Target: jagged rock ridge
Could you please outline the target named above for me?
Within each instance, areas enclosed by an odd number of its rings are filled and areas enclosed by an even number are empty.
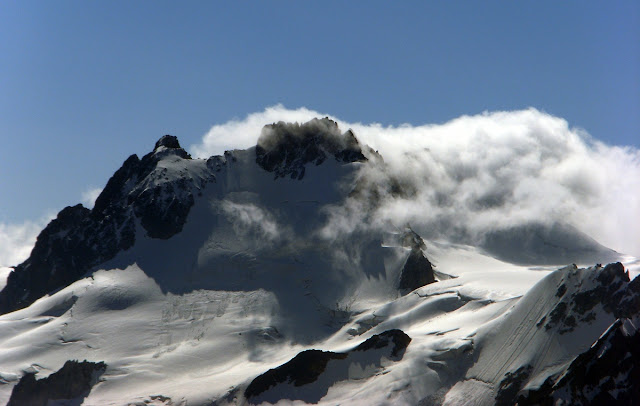
[[[630,282],[629,277],[622,264],[618,262],[606,265],[603,269],[600,265],[592,268],[591,278],[595,283],[591,289],[586,288],[570,294],[566,293],[566,285],[574,283],[574,273],[567,272],[556,292],[558,303],[548,315],[538,321],[538,327],[544,326],[546,330],[556,328],[561,335],[572,331],[579,325],[587,324],[596,318],[596,306],[601,306],[605,312],[611,314],[617,318],[631,317],[640,311],[640,282],[636,279]]]
[[[456,394],[474,391],[483,399],[479,404],[511,405],[521,395],[532,401],[524,404],[538,404],[534,399],[546,397],[531,390],[546,381],[543,393],[547,393],[562,375],[575,373],[566,367],[582,353],[590,353],[586,358],[593,360],[593,353],[589,349],[610,326],[622,318],[636,318],[640,312],[640,279],[630,281],[627,273],[621,263],[613,263],[603,267],[599,265],[580,269],[573,265],[554,271],[542,279],[521,298],[515,304],[501,321],[486,331],[485,336],[476,340],[477,361],[466,373],[466,379],[457,383],[451,391]],[[627,362],[624,353],[610,364],[620,363],[620,368]],[[449,404],[470,404],[457,397],[453,397]],[[608,375],[616,376],[615,370],[601,371],[602,379]],[[569,396],[570,404],[582,398]],[[577,387],[585,383],[579,379],[573,384]],[[585,387],[586,392],[593,390]],[[561,390],[557,393],[565,396]]]
[[[179,169],[176,177],[174,166],[183,167],[191,157],[180,145],[176,137],[167,135],[157,141],[153,151],[140,159],[135,154],[130,156],[109,180],[91,210],[79,205],[65,208],[47,226],[40,234],[29,258],[16,267],[8,277],[6,286],[0,293],[0,314],[26,307],[45,294],[66,286],[80,278],[93,267],[114,257],[118,252],[129,249],[135,243],[136,223],[140,223],[150,237],[166,239],[181,231],[190,209],[194,202],[194,193],[211,181],[216,181],[212,170],[201,171],[200,178],[189,177],[185,169]]]
[[[303,124],[279,122],[274,124],[265,126],[258,140],[256,148],[256,161],[263,169],[274,173],[275,178],[289,176],[294,179],[303,179],[305,171],[305,164],[310,163],[319,165],[330,157],[334,157],[338,162],[361,162],[366,160],[361,148],[351,129],[341,135],[337,123],[327,118],[322,119],[314,119]]]

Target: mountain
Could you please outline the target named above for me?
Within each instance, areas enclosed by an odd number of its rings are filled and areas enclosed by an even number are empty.
[[[599,404],[635,404],[640,397],[640,388],[634,384],[640,377],[640,353],[638,345],[640,341],[640,333],[638,329],[638,320],[623,318],[617,320],[588,350],[577,357],[560,377],[555,379],[548,378],[540,388],[526,392],[518,398],[518,404],[522,405],[535,404],[545,404],[552,405],[562,401],[566,404],[582,405]]]
[[[619,261],[636,264],[635,260],[612,251],[569,224],[538,221],[493,229],[477,240],[454,230],[431,228],[420,222],[396,223],[384,213],[389,201],[399,204],[416,193],[385,164],[384,153],[362,144],[351,130],[343,132],[326,117],[301,124],[280,122],[265,126],[255,147],[205,159],[193,159],[172,135],[163,136],[145,157],[130,156],[109,180],[91,210],[79,205],[63,209],[39,235],[30,257],[14,268],[0,294],[0,400],[12,404],[187,404],[191,405],[304,404],[430,405],[553,404],[557,400],[587,404],[597,398],[631,405],[639,396],[630,383],[638,373],[638,357],[634,356],[640,310],[640,286]]]

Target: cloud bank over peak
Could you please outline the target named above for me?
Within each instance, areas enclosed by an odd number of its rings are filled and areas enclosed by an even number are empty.
[[[319,113],[305,108],[301,108],[294,110],[290,110],[279,104],[274,106],[266,108],[263,112],[251,113],[244,120],[235,119],[223,124],[215,125],[204,135],[201,143],[191,146],[189,151],[194,157],[203,158],[207,158],[213,155],[221,155],[225,150],[240,149],[245,149],[256,145],[257,140],[261,133],[262,128],[267,124],[272,124],[281,121],[303,123],[320,116],[324,117],[327,115],[319,115]]]
[[[264,125],[281,121],[302,123],[318,117],[328,117],[337,122],[341,131],[352,129],[360,142],[368,145],[381,154],[386,164],[384,169],[369,167],[362,170],[361,181],[377,187],[375,214],[370,218],[364,219],[366,202],[353,200],[329,213],[342,230],[348,223],[355,227],[362,221],[403,227],[406,223],[426,229],[438,230],[441,235],[462,233],[471,238],[479,238],[486,232],[532,223],[565,222],[588,234],[601,243],[620,252],[640,256],[640,228],[633,226],[640,223],[640,150],[630,147],[610,146],[593,139],[583,130],[570,127],[567,121],[532,108],[518,111],[485,113],[472,116],[463,116],[443,124],[414,126],[410,125],[390,126],[346,122],[330,115],[303,108],[293,110],[278,105],[250,114],[243,120],[234,120],[212,127],[199,144],[191,147],[193,155],[203,157],[220,154],[226,149],[247,148],[255,145]]]

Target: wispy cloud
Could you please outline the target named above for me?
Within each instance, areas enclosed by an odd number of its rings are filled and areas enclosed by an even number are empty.
[[[102,188],[91,188],[82,193],[81,200],[84,206],[90,209],[93,208],[94,205],[97,198],[100,194],[102,192]]]
[[[345,230],[357,227],[365,221],[400,227],[408,223],[441,236],[456,234],[478,235],[496,229],[534,222],[564,221],[587,233],[603,244],[621,252],[640,255],[640,216],[640,151],[632,147],[610,146],[591,138],[584,130],[570,127],[566,120],[532,109],[509,112],[497,112],[461,117],[444,124],[435,125],[386,127],[379,124],[349,123],[332,116],[303,108],[293,111],[279,105],[248,115],[245,119],[214,126],[203,138],[202,143],[191,148],[195,156],[204,157],[221,153],[226,149],[254,146],[264,124],[280,121],[303,122],[315,117],[328,116],[338,122],[342,131],[352,128],[357,138],[381,153],[387,165],[385,169],[364,168],[359,180],[377,188],[375,212],[369,219],[363,219],[368,199],[352,200],[330,212],[335,221],[325,232],[335,226]],[[406,193],[398,193],[394,185],[400,186]]]
[[[256,145],[256,142],[264,125],[275,123],[279,121],[296,122],[305,122],[319,116],[317,112],[303,108],[294,110],[290,110],[281,105],[276,105],[265,109],[264,111],[250,114],[243,119],[235,119],[223,124],[213,126],[203,138],[201,143],[190,147],[190,152],[194,157],[205,158],[214,155],[221,155],[225,150],[240,149],[245,149]]]
[[[23,223],[0,223],[0,267],[7,267],[17,265],[28,258],[39,233],[54,216],[50,215],[42,218],[36,221],[27,221]]]
[[[257,234],[270,241],[278,239],[280,235],[280,229],[273,215],[270,213],[251,203],[237,203],[227,200],[223,200],[220,204],[221,209],[229,218],[234,226],[235,230],[238,235],[253,234]]]

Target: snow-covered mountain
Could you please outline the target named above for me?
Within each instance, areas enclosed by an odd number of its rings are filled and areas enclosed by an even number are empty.
[[[63,209],[40,234],[30,257],[11,272],[0,295],[0,401],[15,404],[149,405],[153,404],[218,405],[279,404],[433,405],[550,404],[631,403],[640,401],[637,389],[631,383],[640,373],[637,350],[640,315],[640,283],[623,266],[638,267],[637,260],[604,247],[569,223],[538,221],[498,228],[472,239],[463,230],[439,229],[420,223],[397,224],[385,214],[384,199],[414,195],[413,187],[387,168],[383,153],[361,144],[350,130],[343,133],[330,119],[316,119],[303,124],[278,123],[265,126],[255,147],[205,159],[192,159],[173,136],[163,136],[142,160],[132,154],[112,176],[91,210],[80,205]]]

